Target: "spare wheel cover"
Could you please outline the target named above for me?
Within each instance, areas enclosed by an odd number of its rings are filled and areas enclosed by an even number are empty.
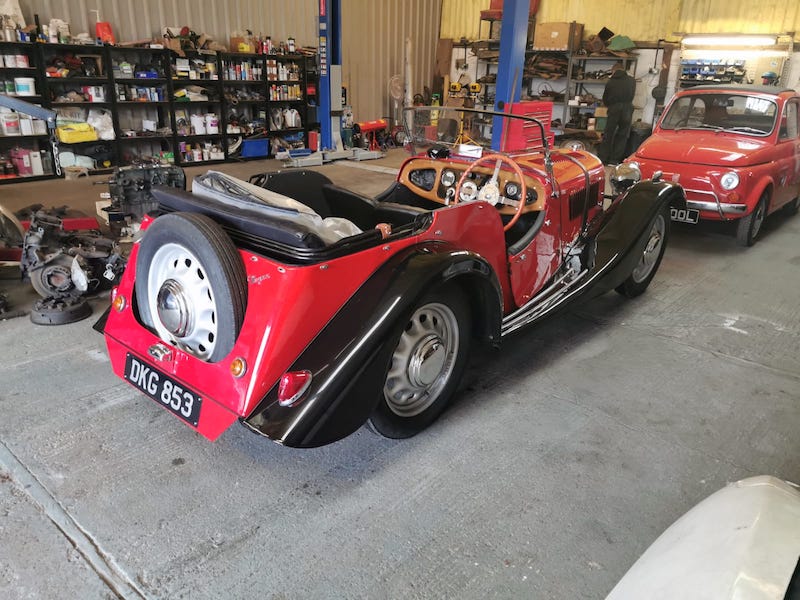
[[[241,329],[247,300],[246,274],[239,252],[231,240],[219,225],[210,218],[196,213],[177,212],[158,217],[147,229],[141,241],[136,263],[136,277],[135,292],[140,319],[147,326],[153,329],[162,340],[207,362],[217,362],[230,353]]]

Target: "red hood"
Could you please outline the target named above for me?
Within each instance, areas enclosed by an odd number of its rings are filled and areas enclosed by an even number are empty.
[[[766,138],[685,129],[680,131],[659,132],[645,140],[635,153],[636,158],[676,162],[733,167],[740,167],[757,164],[770,160],[769,153],[774,144]]]

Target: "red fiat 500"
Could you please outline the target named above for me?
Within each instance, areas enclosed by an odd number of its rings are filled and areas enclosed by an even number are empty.
[[[687,210],[672,210],[672,220],[695,223],[700,219],[723,221],[738,220],[737,239],[740,244],[750,246],[755,242],[765,217],[782,208],[791,215],[797,213],[800,182],[800,96],[795,91],[772,86],[730,86],[708,85],[681,91],[673,97],[652,135],[626,160],[637,163],[646,178],[661,170],[664,179],[682,184],[687,196]]]

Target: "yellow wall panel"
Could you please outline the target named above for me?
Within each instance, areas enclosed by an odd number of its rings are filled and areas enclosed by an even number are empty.
[[[604,26],[619,34],[624,34],[635,40],[655,41],[661,38],[673,40],[675,32],[698,33],[782,33],[792,31],[800,33],[800,3],[796,0],[763,0],[756,2],[749,0],[665,0],[658,2],[645,2],[640,0],[541,0],[536,23],[576,21],[585,24],[585,35],[596,33]],[[489,0],[443,0],[441,37],[457,39],[463,36],[473,40],[477,38],[480,11],[489,7]]]
[[[761,0],[757,3],[750,0],[683,0],[679,21],[674,31],[690,33],[783,33],[791,31],[800,32],[800,3],[795,0]]]
[[[489,8],[490,0],[442,0],[441,32],[440,38],[450,38],[458,40],[462,37],[473,40],[478,38],[480,11]]]
[[[643,40],[654,41],[660,38],[668,37],[666,33],[674,31],[679,17],[681,0],[664,0],[660,2],[644,2],[640,0],[542,0],[537,22],[552,22],[575,21],[585,24],[584,35],[596,33],[604,26],[617,34],[623,34],[635,40]]]

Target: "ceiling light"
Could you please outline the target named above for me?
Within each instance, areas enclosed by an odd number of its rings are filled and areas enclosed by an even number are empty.
[[[770,46],[776,44],[776,37],[768,35],[727,35],[723,36],[711,35],[692,35],[683,38],[681,43],[685,46],[750,46],[754,47],[761,46]]]

